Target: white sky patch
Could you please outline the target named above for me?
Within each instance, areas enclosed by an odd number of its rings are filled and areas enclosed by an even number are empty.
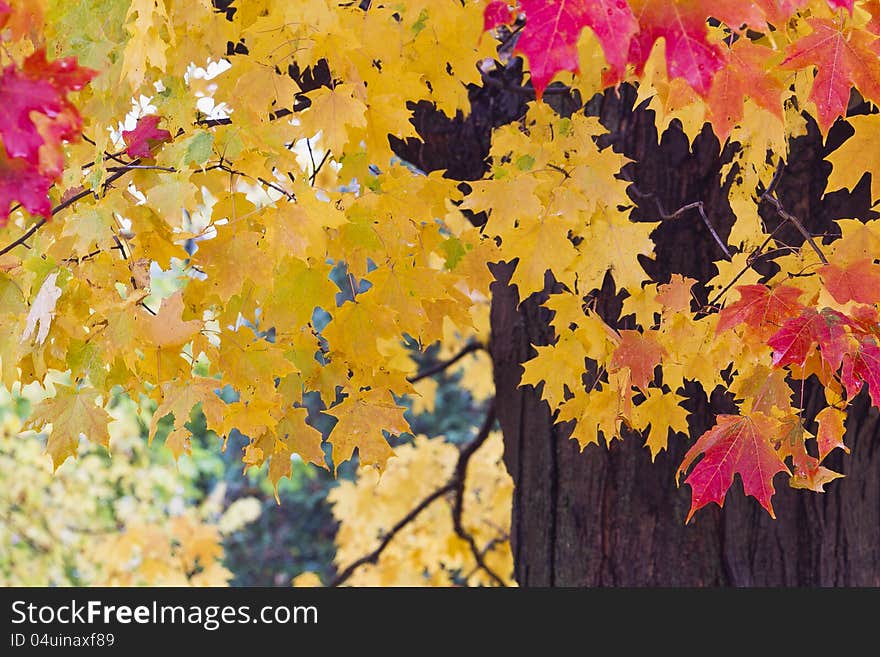
[[[130,131],[135,129],[138,120],[143,116],[156,113],[157,107],[152,104],[152,97],[141,95],[138,99],[132,98],[132,108],[125,116],[124,120],[118,123],[116,128],[108,128],[111,140],[117,149],[121,148],[125,145],[122,136],[122,131]]]

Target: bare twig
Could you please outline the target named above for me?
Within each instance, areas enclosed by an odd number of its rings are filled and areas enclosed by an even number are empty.
[[[774,194],[765,193],[761,198],[772,204],[777,213],[782,218],[795,226],[817,255],[822,263],[826,265],[830,263],[816,242],[814,238],[805,228],[798,218],[791,214],[785,209],[780,201]]]
[[[732,256],[727,246],[721,238],[710,221],[705,210],[705,206],[703,201],[698,201],[687,204],[670,213],[666,212],[659,198],[653,193],[647,193],[641,192],[635,184],[631,184],[629,188],[634,194],[640,197],[652,199],[656,205],[661,219],[666,220],[671,220],[679,217],[688,211],[696,209],[699,213],[701,218],[714,240],[728,260],[732,260]]]
[[[126,163],[120,166],[115,166],[107,167],[106,171],[114,172],[124,170],[155,170],[174,173],[178,171],[174,167],[170,167],[155,165],[138,165]]]
[[[767,195],[771,195],[775,194],[776,187],[777,187],[785,168],[785,161],[781,158],[780,158],[773,176],[769,185],[763,194]]]
[[[310,139],[306,138],[306,143],[313,171],[316,169],[316,164],[313,151],[310,143]]]
[[[414,383],[442,372],[450,367],[467,355],[473,352],[485,349],[485,346],[479,342],[471,342],[455,355],[449,359],[438,363],[422,371],[417,374],[407,378],[407,382]]]
[[[296,197],[293,193],[289,192],[283,188],[278,185],[267,180],[262,177],[257,177],[257,180],[261,183],[283,195],[286,198],[291,201],[295,201]]]
[[[276,191],[281,194],[290,201],[296,201],[296,196],[277,184],[267,180],[262,177],[256,177],[235,169],[221,162],[221,163],[207,167],[206,170],[219,169],[234,176],[238,176],[258,182]]]
[[[310,186],[314,186],[316,177],[326,162],[329,158],[330,154],[330,150],[328,148],[325,152],[322,158],[318,164],[316,168],[314,168],[312,173],[309,178]]]
[[[754,263],[764,255],[763,250],[774,237],[771,233],[759,247],[757,247],[747,259],[747,266],[740,270],[734,278],[707,304],[708,309],[714,307],[745,273],[752,267]]]
[[[328,586],[333,587],[339,586],[349,579],[360,566],[370,563],[375,564],[381,554],[387,547],[396,535],[400,531],[411,522],[417,518],[419,514],[439,498],[455,489],[452,481],[437,489],[426,497],[404,517],[393,526],[385,536],[376,549],[353,562],[336,576]]]
[[[126,152],[126,148],[115,153],[109,153],[105,151],[103,158],[103,162],[111,159],[123,165],[128,164],[120,156]],[[83,134],[82,136],[83,140],[92,145],[97,146],[95,141]],[[81,169],[85,169],[94,166],[95,162],[94,160],[81,166]]]
[[[351,563],[330,582],[327,586],[336,587],[344,583],[363,565],[377,563],[380,556],[399,532],[412,522],[427,508],[438,499],[450,493],[455,493],[452,509],[452,517],[456,534],[468,543],[478,568],[484,570],[494,582],[500,586],[506,586],[502,578],[485,563],[485,555],[497,544],[496,540],[491,541],[484,551],[480,551],[473,536],[464,529],[462,522],[463,501],[468,463],[475,452],[484,444],[490,433],[495,421],[495,407],[493,399],[489,405],[486,417],[476,437],[461,450],[452,475],[449,481],[429,494],[423,499],[391,528],[374,550]]]
[[[761,200],[765,200],[773,206],[779,216],[784,220],[795,226],[817,255],[822,263],[828,265],[828,260],[816,242],[813,236],[805,228],[799,219],[787,211],[782,204],[775,192],[785,168],[785,164],[784,160],[780,158],[772,179],[768,187],[761,196]]]

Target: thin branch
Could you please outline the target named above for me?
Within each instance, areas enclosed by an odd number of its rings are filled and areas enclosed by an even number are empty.
[[[4,255],[18,246],[23,244],[38,230],[47,222],[47,218],[42,218],[21,236],[5,247],[0,250],[0,256]]]
[[[154,310],[152,309],[148,306],[141,300],[137,304],[146,310],[152,315],[156,317],[158,313]]]
[[[280,193],[284,196],[291,201],[296,201],[296,196],[292,193],[287,191],[278,185],[267,180],[262,177],[257,177],[257,180],[268,187]]]
[[[563,168],[557,165],[551,163],[547,163],[547,167],[562,174],[566,180],[571,177],[571,173]]]
[[[785,161],[781,158],[780,158],[773,176],[769,185],[763,195],[775,195],[775,191],[780,181],[785,168]]]
[[[483,558],[499,545],[510,540],[509,534],[506,533],[492,538],[484,549],[482,550],[481,555]],[[481,567],[478,563],[469,571],[464,576],[464,580],[469,580],[475,573],[481,569]]]
[[[204,118],[206,119],[199,119],[195,121],[196,125],[208,127],[214,127],[230,125],[232,124],[232,118],[220,118],[210,119]]]
[[[701,218],[714,240],[728,260],[732,260],[732,255],[727,246],[721,238],[710,221],[705,210],[705,206],[703,201],[698,201],[687,204],[679,208],[671,213],[667,213],[658,197],[653,193],[647,193],[641,192],[635,184],[630,184],[629,189],[639,197],[652,199],[656,205],[661,219],[666,220],[671,220],[677,218],[687,212],[694,209],[698,210]]]
[[[206,170],[218,169],[235,176],[240,176],[244,178],[256,181],[278,192],[291,201],[295,201],[297,196],[276,184],[261,177],[255,177],[241,171],[232,168],[222,163],[219,164],[206,168]]]
[[[113,238],[115,245],[110,249],[119,249],[120,253],[123,260],[128,260],[128,256],[123,245],[120,240],[117,234],[114,231]]]
[[[765,192],[761,198],[773,205],[777,213],[782,218],[795,226],[817,255],[822,263],[826,265],[830,263],[810,233],[805,228],[798,218],[793,215],[786,210],[778,198],[773,194]]]
[[[463,528],[462,517],[467,469],[471,456],[481,447],[488,437],[494,424],[496,417],[494,400],[492,400],[482,426],[474,440],[469,443],[461,452],[458,459],[452,481],[455,485],[455,497],[452,512],[453,523],[456,534],[467,542],[478,566],[500,587],[506,587],[505,581],[487,565],[484,558],[484,553],[480,551],[472,534]]]
[[[455,355],[449,359],[438,363],[428,368],[417,374],[407,378],[408,383],[414,383],[442,372],[450,367],[467,355],[473,352],[485,349],[485,346],[479,342],[471,342]]]
[[[775,249],[765,252],[764,250],[774,238],[776,234],[785,224],[781,222],[748,257],[746,263],[746,267],[740,270],[734,278],[719,292],[716,295],[706,306],[707,311],[715,307],[724,296],[749,269],[754,268],[754,263],[760,259],[772,254],[780,251],[780,249]]]
[[[316,168],[314,168],[312,173],[309,179],[310,183],[310,186],[314,186],[316,177],[326,162],[329,158],[330,154],[330,150],[328,148],[325,152],[321,160],[318,164]]]
[[[805,228],[798,218],[787,211],[782,204],[775,192],[780,181],[785,168],[785,161],[780,158],[770,184],[761,196],[761,200],[765,200],[773,206],[780,217],[795,226],[817,255],[822,263],[828,265],[828,260],[810,233]]]
[[[333,587],[339,586],[349,579],[360,566],[370,563],[375,564],[381,554],[394,538],[404,527],[417,518],[419,514],[439,498],[454,490],[454,483],[450,482],[434,491],[425,498],[405,516],[392,527],[375,550],[353,562],[341,572],[337,576],[328,586]]]
[[[317,167],[312,148],[310,143],[310,139],[306,137],[306,143],[309,155],[310,161],[313,171],[313,175],[316,175]]]
[[[0,256],[4,255],[16,247],[22,245],[48,221],[48,217],[42,217],[39,221],[18,238],[8,245],[0,249]],[[50,212],[50,217],[60,212],[85,197],[94,194],[94,190],[88,189],[80,192],[56,205]],[[104,182],[103,187],[105,190],[114,182],[127,173],[131,169],[125,168],[114,173]],[[135,159],[134,164],[140,161]]]
[[[128,163],[119,157],[127,151],[124,149],[115,153],[109,153],[105,151],[102,160],[106,161],[111,159],[124,165]],[[92,145],[97,146],[95,141],[83,134],[82,136],[83,140]],[[94,166],[95,160],[85,164],[80,167],[82,169],[88,168]]]
[[[484,555],[489,552],[496,542],[491,541],[483,553],[479,550],[472,535],[464,529],[461,519],[463,508],[464,487],[466,482],[466,474],[469,461],[475,452],[484,444],[490,433],[495,421],[495,405],[493,399],[489,404],[486,417],[476,437],[461,450],[452,475],[448,482],[435,490],[424,498],[388,531],[376,549],[351,563],[328,584],[329,587],[338,587],[349,579],[358,568],[366,564],[375,564],[383,552],[399,532],[418,517],[422,512],[438,499],[450,493],[455,493],[452,510],[452,517],[456,534],[468,543],[473,554],[478,567],[486,572],[494,582],[500,586],[507,586],[504,582],[485,562]]]
[[[170,167],[155,165],[138,165],[126,163],[121,166],[115,166],[107,167],[106,171],[114,172],[124,170],[155,170],[174,173],[178,171],[174,167]]]

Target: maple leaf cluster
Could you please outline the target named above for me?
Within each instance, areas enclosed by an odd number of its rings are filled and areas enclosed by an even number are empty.
[[[681,0],[519,0],[518,9],[525,17],[526,24],[516,42],[515,51],[529,60],[532,83],[539,100],[550,81],[561,72],[580,72],[579,39],[587,27],[600,43],[607,64],[603,79],[609,85],[625,79],[629,65],[637,76],[642,76],[658,41],[664,40],[667,77],[683,79],[698,95],[709,100],[713,111],[719,118],[729,111],[739,114],[743,95],[749,95],[772,111],[777,111],[781,87],[775,77],[774,67],[792,70],[818,68],[809,99],[816,104],[819,123],[825,130],[837,117],[845,115],[850,88],[854,86],[868,98],[880,100],[877,54],[880,49],[876,29],[861,29],[840,15],[830,18],[815,16],[805,21],[812,32],[790,45],[781,61],[770,48],[747,35],[748,29],[756,33],[772,33],[808,3],[804,0],[763,0],[758,2]],[[485,7],[484,29],[489,30],[513,21],[516,15],[505,1],[494,0]],[[829,9],[853,12],[855,0],[826,0]],[[714,35],[712,25],[720,22],[727,30]]]
[[[78,65],[75,56],[48,61],[44,49],[38,49],[24,59],[23,63],[9,63],[0,74],[0,136],[2,143],[0,150],[0,227],[6,222],[11,204],[17,200],[30,213],[47,217],[52,213],[48,192],[52,184],[59,179],[64,169],[63,143],[79,138],[82,128],[82,119],[77,108],[68,98],[69,92],[81,90],[98,72]],[[11,7],[0,2],[0,30],[4,27],[11,14]]]
[[[668,434],[688,433],[687,412],[679,405],[684,380],[698,381],[708,392],[719,386],[735,394],[740,414],[719,416],[715,426],[698,438],[679,467],[694,495],[690,516],[711,501],[721,505],[735,475],[771,515],[774,475],[788,473],[791,486],[822,492],[825,484],[841,475],[822,465],[830,450],[843,445],[845,408],[865,385],[875,405],[880,399],[877,299],[878,269],[872,231],[841,221],[845,238],[822,250],[808,239],[820,262],[810,262],[802,250],[796,257],[776,259],[784,272],[810,270],[795,281],[737,286],[741,298],[715,315],[695,317],[690,306],[692,281],[674,276],[668,284],[640,283],[641,273],[590,234],[571,221],[562,207],[540,209],[541,224],[551,215],[585,240],[576,247],[539,233],[535,255],[516,241],[533,191],[536,174],[511,176],[508,168],[495,167],[493,181],[482,183],[465,200],[465,207],[492,212],[486,230],[500,237],[506,258],[528,252],[528,271],[520,261],[512,279],[523,295],[542,289],[546,268],[568,289],[543,304],[555,313],[556,343],[535,348],[538,356],[524,363],[522,385],[537,386],[561,421],[577,420],[573,435],[582,445],[621,437],[623,428],[643,432],[653,458],[666,446]],[[823,133],[848,112],[853,88],[871,102],[880,101],[880,42],[875,3],[831,0],[827,2],[702,2],[690,0],[607,2],[523,0],[516,4],[490,1],[484,9],[484,30],[516,23],[516,29],[498,35],[526,58],[538,100],[553,79],[568,71],[574,87],[596,85],[596,72],[584,70],[587,64],[601,69],[599,88],[625,80],[637,80],[640,101],[648,99],[661,127],[677,119],[691,138],[708,122],[721,141],[739,141],[729,202],[737,220],[730,235],[733,251],[720,244],[728,259],[746,263],[733,281],[749,270],[746,253],[755,246],[744,227],[764,234],[756,208],[776,179],[773,167],[766,164],[768,153],[785,154],[787,140],[800,131],[790,109],[807,105]],[[850,118],[858,136],[828,158],[834,165],[829,188],[854,187],[866,167],[875,175],[874,158],[861,159],[854,149],[875,138],[878,123],[870,116]],[[583,306],[582,296],[607,268],[626,297],[622,315],[635,315],[637,330],[615,330]],[[617,227],[611,244],[626,243],[631,251],[651,256],[651,244],[636,239],[634,226],[613,211],[627,201],[607,187],[598,196],[609,200],[602,219]],[[822,384],[829,404],[811,421],[791,398],[811,374]],[[553,128],[549,133],[565,156],[565,188],[578,167]],[[496,156],[517,161],[517,143],[499,135]],[[489,192],[511,196],[511,202],[488,202]],[[585,395],[575,383],[583,377],[592,380]],[[584,375],[584,364],[593,361],[599,374]],[[508,207],[520,227],[510,230]],[[551,161],[544,149],[536,166]],[[732,365],[731,381],[720,374]],[[595,154],[588,166],[598,169]],[[730,284],[718,296],[722,303]],[[856,247],[856,234],[866,243]]]
[[[211,2],[174,3],[134,0],[110,5],[106,22],[89,21],[90,3],[60,3],[47,15],[45,40],[16,51],[0,75],[0,200],[5,214],[16,199],[31,213],[49,215],[48,188],[63,175],[72,221],[39,223],[21,234],[7,224],[0,268],[0,374],[5,385],[44,383],[57,370],[78,382],[35,408],[30,426],[40,431],[62,416],[46,444],[56,466],[76,454],[81,433],[105,443],[104,393],[116,387],[154,402],[153,437],[161,417],[174,416],[166,444],[176,456],[189,452],[191,412],[225,440],[235,429],[249,440],[241,458],[246,467],[266,467],[273,485],[289,474],[293,455],[331,470],[350,458],[382,471],[395,453],[387,436],[410,430],[401,399],[430,405],[431,386],[413,384],[422,352],[435,347],[448,359],[465,345],[490,343],[490,264],[508,262],[521,300],[546,289],[549,271],[559,290],[545,301],[557,337],[523,364],[522,384],[536,386],[582,446],[638,431],[654,459],[673,435],[691,433],[684,390],[730,392],[738,406],[698,439],[680,467],[695,495],[692,513],[709,502],[721,503],[736,474],[769,512],[775,475],[788,470],[791,485],[819,491],[836,475],[823,465],[828,452],[841,445],[847,405],[866,384],[875,404],[880,396],[877,321],[880,243],[874,221],[838,220],[842,238],[800,248],[786,244],[766,226],[767,194],[794,138],[806,134],[813,116],[824,136],[835,121],[848,122],[854,134],[827,158],[833,168],[827,189],[854,188],[868,171],[873,201],[880,198],[879,115],[846,116],[853,97],[880,103],[880,6],[875,0],[556,0],[372,3],[366,9],[333,0],[243,2],[233,13],[216,12]],[[508,53],[524,55],[536,95],[567,73],[583,99],[621,82],[632,83],[636,105],[653,111],[659,136],[672,125],[691,141],[709,125],[724,146],[718,193],[732,224],[716,231],[701,199],[668,214],[634,216],[636,189],[628,175],[631,159],[606,144],[610,128],[582,110],[563,116],[515,84],[516,113],[493,128],[477,170],[465,186],[438,170],[415,171],[390,145],[419,137],[410,108],[429,106],[461,123],[481,88],[519,72]],[[714,235],[717,277],[698,282],[675,273],[667,280],[650,280],[642,263],[655,257],[654,234],[662,220],[691,218]],[[480,400],[492,395],[491,361],[471,352],[462,379]],[[816,374],[829,404],[813,419],[793,400],[799,381]],[[36,3],[9,12],[0,0],[0,15],[16,39],[43,26]],[[628,325],[620,330],[590,302],[609,282],[620,296]],[[696,284],[718,297],[703,308],[693,306]],[[759,257],[779,270],[767,277],[752,266]],[[333,418],[331,429],[317,431],[314,416]],[[230,44],[221,67],[216,44]],[[84,124],[92,140],[75,141]],[[78,110],[68,96],[79,89]],[[484,37],[494,29],[503,43]]]

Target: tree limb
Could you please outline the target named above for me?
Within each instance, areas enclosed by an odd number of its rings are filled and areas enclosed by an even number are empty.
[[[698,210],[701,218],[714,240],[728,260],[732,260],[732,256],[727,246],[721,238],[711,223],[705,210],[705,206],[703,201],[698,201],[687,204],[670,213],[666,212],[658,197],[653,193],[646,193],[642,192],[633,183],[628,188],[639,197],[652,199],[656,205],[661,219],[665,220],[669,220],[677,218],[686,212],[694,209]]]
[[[809,231],[807,231],[799,219],[786,210],[779,199],[776,195],[775,191],[781,179],[785,166],[784,159],[780,159],[773,177],[768,187],[761,196],[761,200],[765,200],[773,206],[779,216],[784,220],[795,226],[817,255],[822,263],[826,265],[830,263],[829,262]]]
[[[473,352],[485,349],[485,345],[479,342],[471,342],[455,355],[449,359],[438,363],[422,371],[417,374],[407,378],[408,383],[414,383],[442,372],[450,367],[467,355]]]
[[[775,209],[778,215],[795,226],[817,255],[822,263],[826,265],[830,263],[816,242],[812,234],[807,231],[799,219],[787,211],[779,200],[774,194],[766,193],[761,198],[769,202]]]
[[[478,567],[488,574],[491,579],[500,587],[506,587],[505,581],[487,565],[484,558],[484,553],[480,551],[472,534],[464,529],[462,519],[467,468],[471,457],[487,439],[495,422],[495,403],[492,399],[484,422],[477,435],[461,452],[451,482],[455,484],[455,497],[452,512],[453,525],[457,535],[467,542]]]
[[[18,238],[0,250],[0,256],[4,255],[16,247],[22,245],[48,221],[48,217],[43,217]],[[85,197],[94,194],[94,190],[88,189],[80,192],[56,205],[50,212],[50,217],[60,212]],[[107,178],[103,185],[104,190],[114,182],[130,171],[130,167],[120,169]],[[140,160],[135,160],[132,165],[139,164]]]
[[[373,564],[377,563],[380,556],[398,533],[414,520],[435,501],[449,493],[455,493],[452,509],[453,524],[457,535],[468,543],[478,568],[484,570],[494,582],[500,586],[506,586],[505,582],[485,562],[484,555],[494,547],[495,541],[490,542],[484,553],[479,550],[472,535],[464,529],[461,518],[463,509],[463,501],[468,463],[473,454],[484,444],[490,433],[495,421],[495,405],[492,399],[485,419],[476,437],[461,450],[452,475],[447,483],[436,489],[424,498],[388,531],[376,549],[352,562],[329,583],[328,587],[337,587],[346,582],[358,568],[368,563]]]
[[[338,574],[336,578],[329,583],[328,587],[338,587],[350,578],[359,567],[368,563],[375,564],[381,554],[399,532],[412,521],[433,502],[454,489],[454,484],[450,482],[434,491],[425,498],[405,516],[392,527],[375,550],[353,562]]]

